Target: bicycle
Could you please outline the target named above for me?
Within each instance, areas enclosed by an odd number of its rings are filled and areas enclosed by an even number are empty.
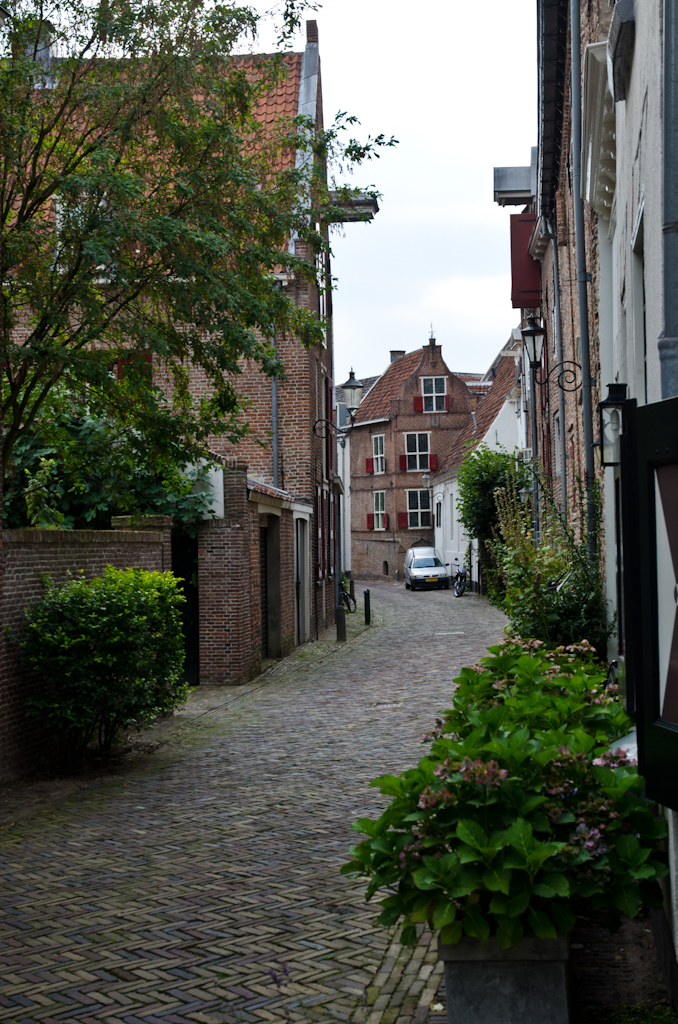
[[[340,602],[348,613],[355,613],[357,610],[357,603],[355,597],[352,596],[350,592],[346,587],[342,579],[340,582]]]

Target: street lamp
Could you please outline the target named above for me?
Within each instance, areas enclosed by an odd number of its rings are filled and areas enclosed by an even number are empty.
[[[533,315],[528,317],[527,326],[520,329],[528,355],[529,362],[531,370],[536,371],[540,367],[542,360],[543,348],[546,331],[544,327],[540,325],[537,318]]]
[[[623,425],[623,406],[626,399],[626,384],[608,384],[608,396],[599,403],[600,429],[600,449],[601,461],[604,466],[617,466],[620,462],[620,437]]]
[[[545,333],[545,328],[540,325],[536,317],[532,315],[528,317],[527,324],[521,331],[524,343],[527,351],[530,368],[530,393],[531,411],[530,422],[531,434],[533,513],[533,536],[535,544],[538,544],[539,521],[539,498],[537,468],[538,448],[536,425],[536,373],[541,365]]]
[[[351,369],[348,381],[341,386],[342,387],[346,409],[352,423],[353,421],[355,414],[361,403],[363,391],[363,383],[356,379],[352,367]]]

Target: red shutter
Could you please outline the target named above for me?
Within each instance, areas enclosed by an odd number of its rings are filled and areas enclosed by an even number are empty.
[[[414,396],[414,413],[423,413],[423,396]]]
[[[445,394],[445,410],[449,412],[449,394]]]
[[[384,522],[384,529],[388,531],[389,525],[389,518],[387,513],[385,513],[383,518]]]
[[[398,515],[398,529],[408,529],[408,514],[405,512],[399,512]]]
[[[403,472],[407,471],[407,455],[400,455],[400,471]]]
[[[370,474],[374,474],[374,458],[366,458],[366,473]]]
[[[541,306],[541,264],[530,256],[528,249],[534,228],[536,215],[532,213],[523,213],[510,216],[511,254],[512,284],[511,298],[513,308],[534,308]]]
[[[437,454],[431,454],[429,457],[429,467],[431,471],[437,471]]]
[[[328,496],[329,499],[328,516],[329,521],[328,526],[328,557],[329,575],[333,577],[335,569],[334,559],[335,553],[335,495],[331,492]]]
[[[370,530],[374,530],[374,514],[370,513],[371,514],[367,514],[367,529]]]

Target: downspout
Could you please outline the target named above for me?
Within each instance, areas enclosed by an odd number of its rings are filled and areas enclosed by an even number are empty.
[[[586,516],[587,529],[588,557],[594,561],[596,554],[596,517],[594,499],[594,466],[591,374],[588,320],[588,301],[587,286],[590,276],[586,270],[586,251],[583,200],[581,194],[581,49],[580,0],[570,0],[571,46],[571,92],[573,188],[579,317],[581,350],[582,402],[585,454]]]
[[[559,262],[557,240],[555,233],[549,221],[545,219],[546,233],[551,240],[553,256],[553,276],[555,303],[556,336],[557,356],[558,365],[562,367],[563,363],[563,349],[559,278]],[[565,403],[564,390],[559,386],[559,407],[560,429],[561,459],[561,485],[563,521],[566,527],[568,518],[567,503],[567,477],[566,468],[567,448],[565,432]]]
[[[278,446],[279,439],[278,432],[278,399],[277,380],[274,376],[271,381],[271,410],[272,432],[273,483],[274,488],[279,488],[279,469],[278,465],[279,461]],[[273,348],[275,348],[275,339],[273,336],[270,340]]]
[[[664,326],[658,342],[660,365],[662,401],[678,395],[678,287],[675,282],[678,271],[678,14],[675,3],[665,0],[664,8],[663,143],[664,202],[663,207],[663,302]]]

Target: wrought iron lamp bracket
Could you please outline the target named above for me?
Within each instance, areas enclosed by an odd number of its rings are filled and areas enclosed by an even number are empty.
[[[564,360],[554,366],[543,380],[539,379],[535,372],[535,382],[540,386],[545,386],[556,371],[557,373],[557,384],[560,390],[567,392],[574,392],[580,389],[583,382],[581,378],[577,381],[577,370],[581,373],[581,365],[577,362],[573,360]]]

